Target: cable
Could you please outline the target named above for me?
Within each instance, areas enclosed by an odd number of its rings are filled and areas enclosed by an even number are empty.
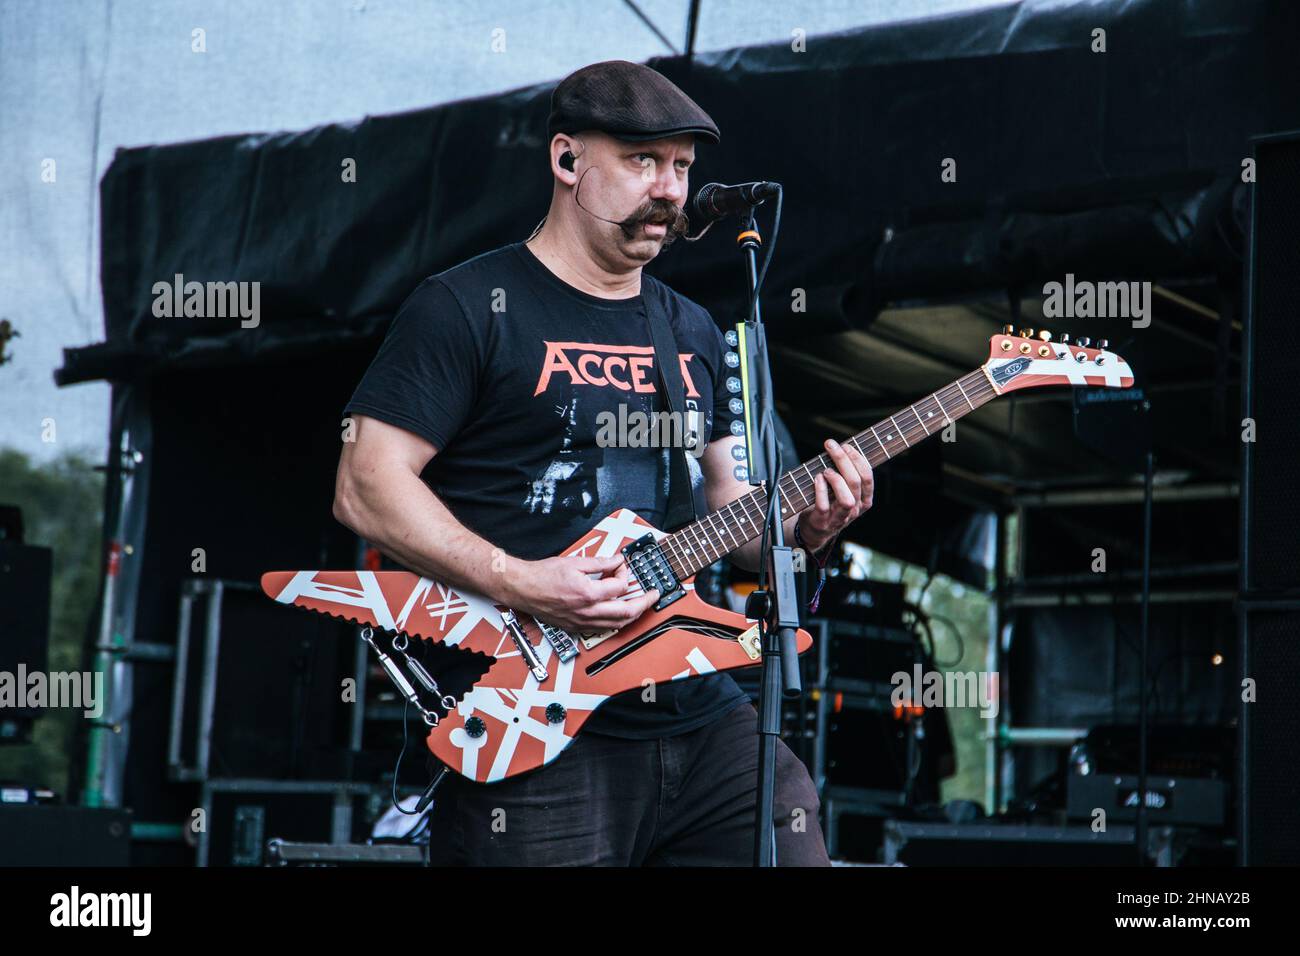
[[[574,190],[574,203],[582,210],[594,218],[620,227],[627,239],[632,239],[632,230],[638,225],[649,220],[637,215],[641,203],[627,216],[620,220],[609,219],[594,213],[580,202],[580,191],[587,174],[598,167],[589,165],[579,178]],[[678,207],[665,200],[651,200],[651,209],[647,216],[653,213],[657,204],[664,203],[676,211],[676,217],[672,222],[665,225],[665,247],[679,236],[683,236],[689,231],[690,223],[683,207]],[[586,155],[585,143],[583,151],[579,156]]]
[[[955,667],[964,659],[965,649],[964,640],[955,624],[949,618],[939,615],[929,613],[928,618],[943,623],[951,630],[959,649],[957,657],[951,661],[939,662],[936,657],[934,662],[936,667],[944,668]],[[932,656],[934,656],[934,644],[932,635]]]
[[[913,616],[912,624],[915,631],[914,636],[924,655],[934,661],[934,636],[927,617],[919,612],[916,607],[904,601],[904,610],[912,610]]]
[[[403,743],[396,762],[392,778],[391,797],[394,808],[404,815],[424,815],[413,811],[408,811],[401,807],[397,794],[397,784],[401,766],[408,744],[408,722],[410,701],[406,700],[404,704],[402,721],[403,737]]]
[[[867,570],[850,551],[846,549],[845,553],[849,555],[849,568],[856,568],[861,572],[863,581],[870,580],[869,575]]]
[[[926,593],[933,582],[936,575],[934,571],[927,569],[927,578],[920,591],[917,598],[916,603],[918,607],[922,605]]]
[[[623,227],[629,217],[625,217],[621,220],[614,220],[603,217],[591,211],[580,202],[580,190],[587,174],[598,167],[588,166],[580,177],[574,191],[574,201],[577,206],[589,215],[602,221],[608,223]]]
[[[762,286],[770,264],[780,226],[783,193],[778,185],[777,201],[770,241],[768,242],[763,266],[758,273],[750,298],[749,321],[753,320]],[[767,553],[769,532],[774,520],[779,520],[775,514],[777,496],[769,490],[763,533],[760,538],[759,590],[767,590],[768,567],[762,556]],[[769,376],[763,375],[760,384],[764,391],[763,397],[766,413],[760,422],[758,440],[759,445],[765,451],[768,446],[767,439],[773,428],[774,410],[771,396],[768,392]],[[769,474],[776,476],[770,479],[773,488],[778,490],[783,471],[783,460],[779,437],[773,434],[772,439],[775,460],[769,464]]]
[[[762,269],[757,279],[756,290],[761,289],[765,279],[772,258],[780,228],[783,199],[783,189],[777,184],[776,206],[770,240],[767,244],[767,252]]]

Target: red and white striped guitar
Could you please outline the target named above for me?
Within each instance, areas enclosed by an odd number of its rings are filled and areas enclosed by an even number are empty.
[[[262,589],[273,599],[398,634],[404,634],[488,655],[492,666],[432,728],[426,743],[445,765],[474,781],[495,782],[545,765],[564,751],[593,712],[609,697],[630,689],[756,664],[760,660],[757,621],[707,604],[694,594],[693,574],[761,534],[767,491],[760,487],[705,517],[668,535],[626,509],[614,511],[563,553],[601,557],[623,552],[633,572],[629,599],[657,586],[662,598],[635,622],[617,631],[571,635],[476,594],[404,571],[280,571],[263,574]],[[1125,388],[1134,384],[1130,367],[1101,340],[1091,349],[1088,340],[1053,342],[1049,331],[1032,338],[1008,333],[991,336],[989,358],[980,368],[849,439],[875,468],[997,396],[1020,389],[1057,385]],[[781,476],[783,519],[813,505],[813,476],[832,465],[824,453]],[[808,631],[798,630],[797,643],[801,654],[813,644]],[[397,664],[385,662],[391,676]]]

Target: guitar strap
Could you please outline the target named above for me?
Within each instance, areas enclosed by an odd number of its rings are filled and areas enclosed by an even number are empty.
[[[698,442],[704,442],[702,413],[688,414],[676,343],[666,313],[659,284],[643,278],[643,305],[655,353],[655,365],[659,373],[658,387],[664,409],[678,414],[673,416],[682,422],[683,439],[694,428]],[[704,515],[690,479],[686,451],[682,446],[669,449],[669,493],[664,522],[664,530],[674,530]]]

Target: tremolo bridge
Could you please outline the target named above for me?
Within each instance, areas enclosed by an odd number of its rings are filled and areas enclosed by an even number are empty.
[[[542,622],[534,618],[543,634],[544,639],[549,643],[560,662],[566,662],[577,656],[578,650],[571,636],[564,630]]]

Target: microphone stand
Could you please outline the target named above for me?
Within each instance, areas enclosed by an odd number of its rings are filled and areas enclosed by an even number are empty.
[[[1138,799],[1135,822],[1135,838],[1138,866],[1149,865],[1147,796],[1149,751],[1149,725],[1148,698],[1151,688],[1148,676],[1150,581],[1153,493],[1155,458],[1149,443],[1145,456],[1141,611],[1140,644],[1139,721]]]
[[[755,413],[761,450],[749,447],[748,476],[751,485],[766,484],[769,496],[764,538],[768,544],[767,554],[760,552],[760,569],[767,567],[772,575],[770,589],[751,592],[746,605],[746,616],[759,622],[763,663],[758,715],[759,749],[754,866],[764,867],[776,865],[774,818],[776,747],[780,735],[783,698],[799,698],[802,694],[795,633],[799,625],[799,610],[791,547],[785,545],[777,460],[777,446],[769,357],[757,294],[758,278],[756,252],[762,241],[751,209],[737,239],[745,259],[750,304],[749,317],[745,322],[746,367],[757,385],[745,399],[757,401]]]

